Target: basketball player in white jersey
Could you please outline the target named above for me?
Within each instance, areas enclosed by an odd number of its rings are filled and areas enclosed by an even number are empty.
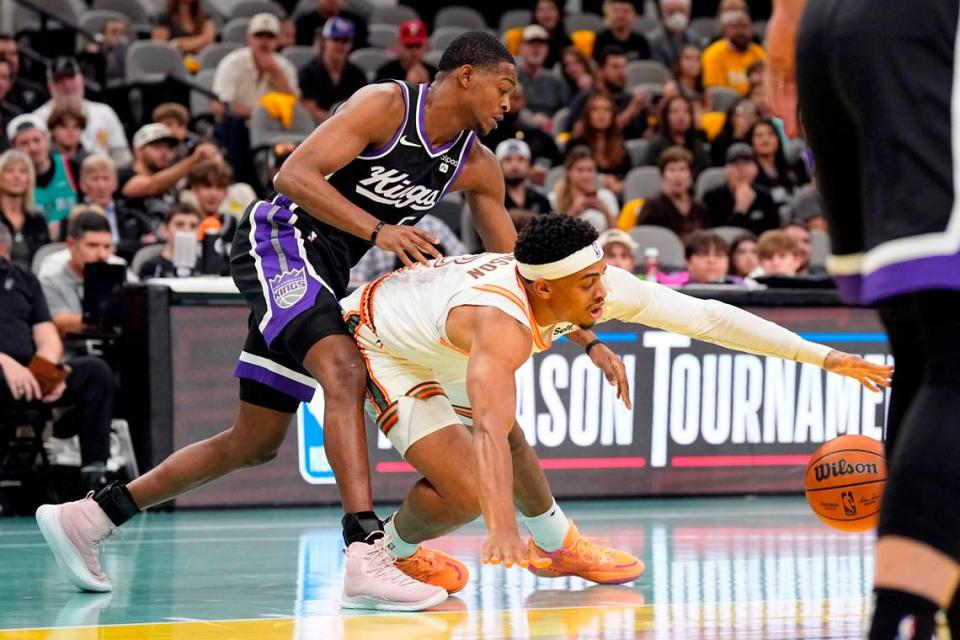
[[[401,569],[416,578],[454,592],[467,581],[466,567],[445,554],[418,546],[420,542],[448,532],[482,514],[490,534],[481,551],[483,562],[526,566],[540,576],[576,575],[598,583],[629,582],[641,574],[644,565],[626,552],[610,549],[579,534],[554,500],[536,456],[515,420],[516,396],[515,373],[533,353],[548,349],[555,337],[611,319],[641,323],[743,351],[817,365],[829,371],[854,378],[873,391],[889,385],[892,369],[806,340],[773,323],[718,301],[693,298],[604,264],[593,226],[565,215],[539,216],[520,233],[514,255],[493,253],[443,258],[397,271],[363,287],[341,301],[347,325],[363,354],[368,370],[368,409],[396,448],[423,476],[385,526]],[[514,512],[515,504],[532,536],[527,546],[521,541]],[[618,377],[618,397],[629,404],[626,377]]]

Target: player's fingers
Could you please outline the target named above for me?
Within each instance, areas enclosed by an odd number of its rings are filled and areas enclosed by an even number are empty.
[[[405,266],[412,266],[413,263],[409,257],[408,257],[404,248],[400,247],[401,248],[394,249],[393,251],[404,265]]]
[[[434,258],[438,258],[442,257],[442,256],[436,247],[428,242],[423,241],[419,239],[414,239],[413,241],[415,245],[420,251],[426,255],[430,255]]]
[[[427,243],[434,244],[439,244],[439,238],[432,234],[416,227],[409,227],[410,231],[411,231],[416,235],[424,239]]]
[[[869,390],[874,392],[878,392],[879,390],[872,382],[869,377],[861,378],[861,383]]]

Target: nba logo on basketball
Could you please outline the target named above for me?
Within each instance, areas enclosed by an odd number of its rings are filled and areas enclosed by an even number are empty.
[[[846,491],[847,492],[842,492],[841,497],[843,507],[845,515],[852,516],[857,515],[857,511],[855,503],[855,499],[852,492]]]
[[[270,278],[269,284],[275,302],[282,309],[287,309],[291,307],[301,300],[305,294],[307,289],[307,282],[304,268],[285,271],[274,277]]]
[[[311,484],[334,484],[335,480],[332,469],[325,454],[324,439],[324,433],[321,421],[324,409],[324,399],[322,389],[318,387],[313,399],[308,403],[302,403],[297,413],[299,470],[302,479]]]

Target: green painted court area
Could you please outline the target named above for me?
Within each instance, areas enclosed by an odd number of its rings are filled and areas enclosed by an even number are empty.
[[[338,602],[343,566],[338,509],[302,509],[151,513],[137,517],[106,543],[102,561],[115,586],[112,594],[80,594],[61,576],[32,519],[0,519],[0,639],[249,639],[554,638],[806,639],[860,637],[865,627],[873,565],[874,535],[836,533],[817,521],[802,498],[733,498],[568,502],[563,507],[583,532],[640,556],[647,570],[633,585],[599,587],[578,578],[542,579],[523,570],[478,564],[484,531],[479,521],[433,544],[464,561],[472,574],[469,586],[435,611],[412,614],[340,613]]]

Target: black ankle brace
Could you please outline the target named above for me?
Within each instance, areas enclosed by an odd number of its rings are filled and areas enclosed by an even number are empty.
[[[370,543],[383,536],[383,524],[373,511],[367,511],[366,512],[348,513],[343,517],[341,522],[343,530],[343,536],[345,544],[349,546],[352,542],[366,542]]]
[[[140,511],[125,484],[116,481],[101,489],[93,498],[103,510],[115,526],[121,526]]]

